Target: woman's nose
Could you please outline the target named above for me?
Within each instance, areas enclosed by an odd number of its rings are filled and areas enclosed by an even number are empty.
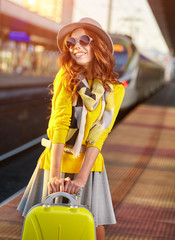
[[[80,49],[81,47],[80,43],[77,41],[74,47],[75,48]]]

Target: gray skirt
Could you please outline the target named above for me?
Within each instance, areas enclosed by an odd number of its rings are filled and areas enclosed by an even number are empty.
[[[89,176],[88,180],[85,186],[82,191],[81,195],[80,204],[88,207],[94,217],[96,227],[102,225],[115,224],[116,222],[115,216],[112,203],[110,191],[106,171],[104,166],[104,172],[91,172]],[[48,184],[50,172],[49,170],[40,169],[39,164],[38,164],[28,184],[21,200],[18,206],[17,210],[22,212],[22,216],[26,216],[30,208],[39,203],[43,203],[45,199],[48,195]],[[72,174],[62,173],[62,178],[69,176],[73,179],[76,177],[76,174]]]

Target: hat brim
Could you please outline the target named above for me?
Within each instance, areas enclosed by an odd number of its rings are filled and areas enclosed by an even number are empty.
[[[113,43],[111,37],[102,29],[92,24],[81,22],[76,22],[78,23],[73,23],[63,26],[59,31],[57,35],[57,44],[60,51],[64,50],[63,49],[63,45],[65,37],[74,30],[78,28],[87,28],[92,30],[103,39],[106,43],[108,47],[112,53],[114,52],[113,47]]]

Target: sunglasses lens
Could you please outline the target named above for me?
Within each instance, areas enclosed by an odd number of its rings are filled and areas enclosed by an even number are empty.
[[[84,47],[85,47],[90,44],[90,43],[92,39],[87,35],[82,35],[84,36],[81,36],[79,40],[74,39],[76,38],[70,37],[67,39],[65,44],[68,49],[71,49],[75,47],[77,40],[81,46]]]
[[[90,40],[89,36],[85,35],[84,35],[80,37],[79,41],[80,45],[84,47],[88,45],[89,44],[91,40]]]
[[[70,38],[67,39],[66,43],[66,47],[69,49],[73,48],[76,44],[76,42],[75,38],[70,37]]]

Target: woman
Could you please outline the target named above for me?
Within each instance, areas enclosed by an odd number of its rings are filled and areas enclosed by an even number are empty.
[[[113,126],[124,96],[124,87],[117,81],[117,75],[112,71],[115,64],[113,53],[113,44],[110,37],[101,27],[99,23],[92,19],[88,18],[83,18],[78,22],[69,24],[61,28],[58,34],[58,46],[61,53],[59,59],[61,68],[54,81],[54,92],[52,100],[52,111],[47,132],[49,139],[44,141],[45,150],[40,157],[38,165],[28,185],[20,204],[18,208],[25,215],[31,206],[44,200],[48,193],[62,191],[75,194],[82,188],[81,204],[88,205],[90,209],[95,217],[97,238],[101,240],[105,238],[105,232],[104,225],[116,223],[115,217],[112,205],[111,197],[103,158],[100,152],[103,144]]]

